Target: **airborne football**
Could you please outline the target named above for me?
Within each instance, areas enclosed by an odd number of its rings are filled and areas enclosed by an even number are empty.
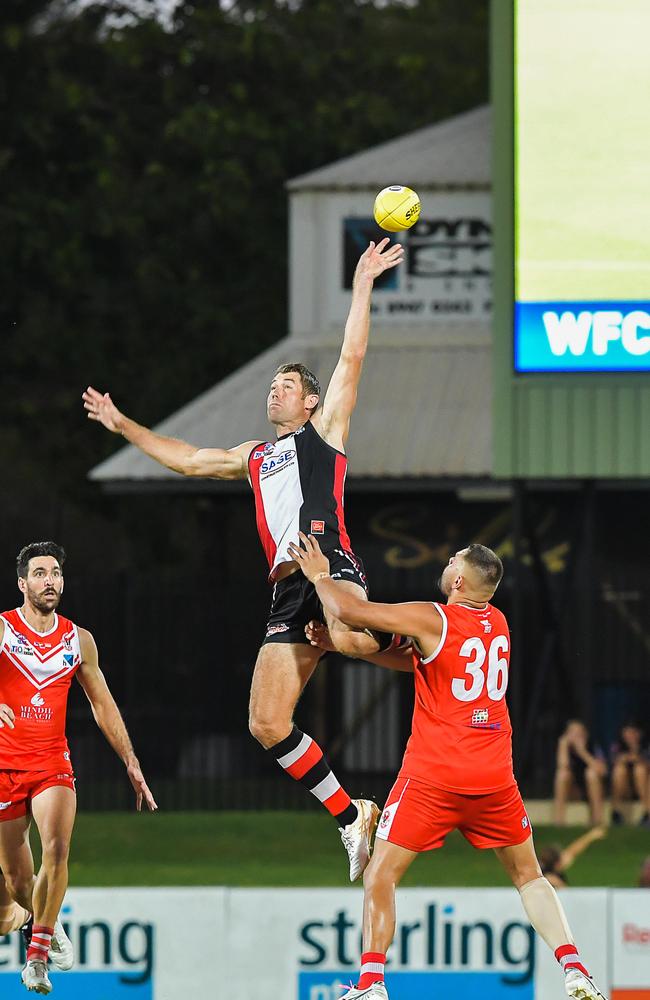
[[[374,210],[374,218],[378,225],[383,229],[390,232],[399,232],[410,228],[416,223],[420,215],[421,206],[418,194],[410,188],[402,185],[392,185],[381,190],[375,199]]]

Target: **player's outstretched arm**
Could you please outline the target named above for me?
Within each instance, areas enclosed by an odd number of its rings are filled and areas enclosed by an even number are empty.
[[[160,435],[130,419],[117,408],[108,393],[101,393],[89,385],[82,395],[89,420],[99,422],[111,432],[120,434],[136,447],[161,464],[185,476],[216,478],[234,480],[247,478],[248,473],[247,462],[250,451],[259,441],[250,441],[231,449],[211,448],[200,448],[180,440]]]
[[[366,656],[357,662],[368,662],[389,669],[410,673],[414,673],[413,648],[409,646],[392,649]],[[311,645],[320,648],[327,652],[336,652],[336,648],[331,639],[327,626],[321,622],[312,619],[305,627],[305,634]]]
[[[429,602],[411,602],[399,604],[384,604],[367,601],[329,577],[329,561],[323,553],[315,537],[299,532],[300,545],[293,543],[288,548],[292,558],[297,562],[305,576],[313,583],[323,606],[337,619],[352,627],[412,636],[426,657],[436,649],[442,634],[442,618],[433,609]]]
[[[602,839],[607,836],[607,831],[605,827],[599,826],[593,828],[569,844],[562,850],[558,865],[558,870],[563,874],[589,846],[596,841]]]
[[[141,811],[143,799],[150,811],[155,811],[158,807],[143,775],[125,724],[118,707],[109,689],[105,678],[99,666],[97,648],[91,633],[83,629],[79,629],[82,662],[77,673],[77,678],[90,702],[95,720],[109,743],[125,764],[128,776],[136,794],[136,808]]]
[[[376,245],[372,241],[358,262],[353,281],[352,301],[346,324],[341,353],[324,398],[322,409],[316,412],[313,422],[320,434],[334,447],[342,449],[348,437],[350,418],[356,403],[357,391],[367,347],[370,324],[370,304],[374,281],[386,270],[397,266],[403,258],[403,250],[400,244],[389,245],[389,239],[385,238]]]

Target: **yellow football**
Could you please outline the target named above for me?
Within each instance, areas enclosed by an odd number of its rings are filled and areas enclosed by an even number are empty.
[[[374,206],[374,218],[378,225],[385,230],[391,232],[398,232],[408,229],[416,223],[420,215],[421,206],[418,194],[408,187],[400,185],[392,185],[381,190],[376,198]]]

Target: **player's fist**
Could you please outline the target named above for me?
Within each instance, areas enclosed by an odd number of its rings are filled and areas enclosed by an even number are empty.
[[[109,393],[100,393],[90,385],[82,394],[84,405],[89,419],[99,422],[109,430],[115,433],[121,433],[124,417],[114,404]]]
[[[0,728],[4,728],[6,726],[11,729],[15,728],[14,724],[15,714],[11,707],[6,704],[0,704]]]

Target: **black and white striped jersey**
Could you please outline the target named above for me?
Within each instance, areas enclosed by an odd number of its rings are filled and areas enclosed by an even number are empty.
[[[344,486],[347,467],[347,456],[327,444],[309,421],[296,431],[281,436],[274,442],[262,442],[252,449],[248,460],[250,480],[255,496],[257,527],[268,561],[272,580],[280,563],[292,561],[287,549],[289,543],[298,541],[298,531],[316,536],[323,551],[327,554],[337,548],[349,552],[351,547],[344,521]]]

